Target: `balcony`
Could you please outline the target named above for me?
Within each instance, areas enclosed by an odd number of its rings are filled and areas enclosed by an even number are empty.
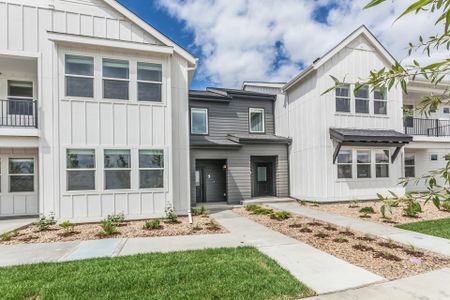
[[[450,137],[450,120],[429,119],[409,117],[405,119],[404,125],[405,133],[409,135],[423,136],[434,137]]]
[[[23,99],[9,99],[7,100],[0,100],[0,127],[14,127],[33,128],[37,128],[37,103],[35,100]]]

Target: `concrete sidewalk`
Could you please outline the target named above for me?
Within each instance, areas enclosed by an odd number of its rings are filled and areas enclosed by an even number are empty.
[[[10,219],[1,219],[0,222],[0,235],[14,230],[17,230],[26,226],[36,221],[38,219],[36,218],[14,218]]]
[[[273,259],[292,274],[299,280],[320,294],[347,289],[383,281],[386,279],[342,260],[299,241],[272,230],[247,218],[238,215],[230,211],[223,211],[212,216],[221,224],[231,232],[239,237],[245,244],[253,246]]]
[[[450,240],[401,229],[390,226],[362,220],[355,218],[333,214],[314,209],[303,207],[295,203],[270,203],[269,206],[275,209],[288,211],[295,214],[319,220],[339,226],[344,227],[348,227],[353,230],[377,236],[383,238],[392,240],[406,245],[410,245],[444,255],[450,256]]]
[[[315,296],[307,299],[314,300],[394,300],[437,300],[450,299],[450,284],[448,284],[450,276],[450,268],[446,268],[422,274],[415,276],[355,289],[331,294]]]

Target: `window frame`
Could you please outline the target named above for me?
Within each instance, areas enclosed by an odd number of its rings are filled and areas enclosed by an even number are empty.
[[[249,133],[252,134],[264,134],[266,133],[265,118],[265,109],[260,107],[249,107],[248,114],[248,119]],[[262,131],[252,131],[251,121],[251,117],[252,113],[256,113],[254,112],[263,114],[262,115]]]
[[[374,159],[375,177],[373,178],[390,178],[390,163],[391,165],[390,158],[391,157],[390,155],[391,151],[388,149],[383,149],[379,148],[381,149],[374,149],[373,151]],[[386,151],[388,152],[387,157],[388,155],[388,162],[377,162],[377,160],[376,156],[377,152],[383,152]],[[377,165],[387,165],[387,172],[388,176],[377,176]]]
[[[32,156],[10,156],[6,159],[7,163],[6,168],[7,173],[6,175],[8,179],[7,186],[7,193],[10,194],[32,194],[36,193],[37,184],[36,179],[36,158]],[[16,177],[25,176],[33,176],[33,190],[31,191],[16,191],[12,192],[11,189],[11,182],[10,178],[16,176]],[[21,174],[12,174],[10,170],[10,160],[14,160],[15,159],[19,159],[32,160],[33,162],[33,173]]]
[[[98,166],[97,159],[97,152],[95,148],[91,148],[73,147],[75,148],[67,147],[69,148],[65,148],[64,156],[65,164],[65,177],[66,175],[65,184],[66,184],[65,189],[65,193],[82,193],[82,194],[95,192],[98,190],[97,177]],[[94,189],[70,190],[69,189],[69,178],[68,173],[72,171],[93,171],[94,173]],[[94,155],[94,167],[92,168],[69,168],[68,165],[68,151],[71,150],[82,150],[84,151],[89,150],[93,151]]]
[[[373,115],[380,116],[387,116],[388,114],[388,91],[384,86],[382,89],[380,88],[374,88],[372,92],[371,92],[373,99]],[[385,104],[386,108],[386,113],[377,113],[375,109],[375,104],[376,102],[380,102]],[[380,90],[380,95],[381,93],[385,96],[381,99],[375,98],[375,92],[376,90]],[[384,90],[384,92],[382,93],[381,91],[383,88]],[[369,96],[370,98],[370,93]]]
[[[80,99],[95,99],[96,97],[96,82],[95,78],[96,72],[95,70],[96,66],[96,56],[93,54],[87,54],[75,52],[71,52],[69,51],[64,53],[63,74],[64,74],[63,87],[63,94],[65,98]],[[68,77],[79,78],[90,79],[92,80],[93,88],[92,97],[84,96],[76,96],[68,95],[67,92],[67,79]],[[71,74],[67,73],[66,63],[67,57],[68,56],[79,57],[90,58],[92,59],[93,73],[92,75],[83,75]]]
[[[431,153],[430,156],[430,161],[439,161],[439,155],[434,153]],[[436,159],[433,159],[434,156],[436,156]]]
[[[357,97],[356,93],[355,92],[353,87],[353,89],[354,105],[354,111],[356,115],[370,115],[372,114],[371,109],[371,92],[369,84],[364,86],[359,89],[362,90],[363,88],[367,88],[368,93],[368,97],[366,98]],[[358,112],[357,109],[357,102],[360,101],[366,101],[368,110],[367,112]]]
[[[353,179],[354,173],[353,167],[354,163],[354,156],[353,158],[354,153],[353,149],[340,149],[340,150],[336,159],[336,175],[338,180],[349,180]],[[339,177],[339,166],[343,166],[342,165],[346,166],[350,166],[351,174],[351,176],[349,177]],[[351,162],[341,163],[339,161],[339,153],[342,151],[350,151],[350,154]]]
[[[133,164],[132,150],[128,148],[104,148],[102,152],[103,152],[102,160],[103,162],[103,191],[113,192],[122,191],[129,191],[133,189],[133,182],[132,178]],[[129,152],[129,167],[127,168],[110,168],[105,166],[105,156],[107,151],[120,151],[120,150]],[[128,171],[130,180],[129,179],[130,184],[128,188],[115,188],[111,189],[106,187],[106,171]]]
[[[356,171],[356,179],[369,179],[373,178],[372,173],[373,173],[372,169],[373,161],[372,154],[373,156],[373,151],[370,149],[360,148],[362,149],[355,149],[355,155],[356,161],[355,159]],[[359,165],[365,166],[363,165],[368,165],[369,167],[369,176],[367,177],[359,177],[358,168]],[[367,150],[368,154],[369,162],[367,163],[359,163],[358,160],[358,152],[366,152]]]
[[[102,56],[101,59],[101,83],[102,95],[102,99],[108,101],[130,101],[132,97],[130,91],[131,91],[130,87],[130,83],[132,83],[131,64],[129,59],[124,58],[120,58],[109,56]],[[105,60],[127,62],[128,68],[128,78],[123,78],[105,77],[104,74],[104,64]],[[114,81],[127,82],[128,91],[128,95],[127,99],[115,98],[106,98],[105,95],[105,80],[110,81]],[[137,100],[137,94],[136,96],[136,102]]]
[[[415,153],[405,153],[404,158],[404,177],[407,178],[415,178],[416,176],[416,157]],[[408,164],[406,163],[406,159],[407,155],[412,155],[414,162],[414,164]],[[406,175],[406,168],[412,168],[414,176],[413,177],[407,176]]]
[[[164,79],[164,66],[162,62],[158,63],[159,62],[153,62],[137,59],[136,62],[136,98],[135,100],[140,103],[162,103],[164,102],[163,98],[163,89],[164,83],[163,85]],[[160,101],[156,101],[140,100],[139,97],[139,83],[159,84],[161,89],[161,99]],[[160,82],[156,81],[143,80],[139,80],[139,76],[138,74],[139,70],[139,66],[140,62],[142,64],[149,64],[160,65],[161,67],[161,80]]]
[[[12,115],[33,118],[35,113],[34,110],[35,85],[35,82],[32,80],[27,80],[26,78],[22,79],[19,79],[7,78],[6,83],[6,98],[12,102],[8,102],[7,111],[7,115]],[[10,93],[10,82],[22,82],[31,83],[32,95],[31,97],[21,96],[12,96]],[[29,105],[31,105],[31,110],[30,114],[11,114],[10,111],[10,106],[13,101],[30,101]]]
[[[338,96],[335,90],[335,113],[344,114],[351,114],[352,112],[352,89],[350,84],[344,84],[340,87],[337,88],[341,88],[346,87],[348,88],[348,97]],[[338,111],[337,108],[337,100],[339,99],[341,100],[348,99],[348,100],[349,106],[348,104],[349,110],[347,111]]]
[[[200,107],[191,107],[190,110],[190,131],[191,135],[194,135],[205,136],[209,135],[209,110],[208,108]],[[204,133],[194,133],[193,130],[193,120],[192,115],[193,111],[202,111],[206,112],[206,132]]]
[[[167,185],[167,181],[166,176],[167,173],[166,168],[166,150],[163,148],[140,148],[138,149],[137,158],[138,164],[137,168],[138,178],[138,189],[141,190],[148,191],[146,190],[152,191],[156,191],[165,190]],[[154,168],[149,168],[141,167],[140,164],[140,157],[141,151],[162,151],[163,162],[163,166],[162,167]],[[163,173],[163,186],[154,188],[141,187],[141,171],[147,171],[149,170],[161,170]]]

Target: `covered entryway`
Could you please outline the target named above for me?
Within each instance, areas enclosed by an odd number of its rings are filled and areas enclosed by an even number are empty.
[[[218,202],[227,201],[227,185],[226,172],[227,160],[196,160],[195,165],[196,166],[195,173],[196,203],[214,202]]]
[[[251,169],[252,177],[251,175],[252,183],[252,197],[271,196],[275,196],[276,194],[275,188],[276,176],[276,170],[275,172],[276,164],[276,157],[259,157],[251,157]]]

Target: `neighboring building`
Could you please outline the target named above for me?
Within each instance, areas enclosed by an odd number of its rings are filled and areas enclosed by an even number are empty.
[[[177,212],[186,214],[190,208],[189,199],[185,196],[190,194],[188,112],[188,90],[196,65],[197,59],[115,1],[111,0],[34,0],[0,1],[0,162],[1,166],[0,217],[6,217],[54,213],[57,219],[87,221],[102,219],[109,214],[123,212],[129,218],[161,216],[167,206],[173,206]]]
[[[226,202],[234,204],[253,197],[272,196],[285,197],[289,195],[288,184],[288,146],[290,139],[275,136],[274,109],[275,95],[232,89],[209,88],[205,91],[191,91],[189,95],[191,122],[190,130],[191,134],[191,200],[193,204],[205,202]]]

